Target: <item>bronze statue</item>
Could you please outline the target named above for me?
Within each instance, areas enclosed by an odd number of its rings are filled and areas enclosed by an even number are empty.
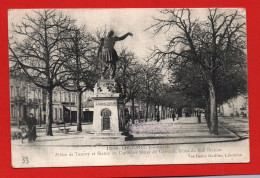
[[[114,48],[115,43],[118,41],[124,40],[129,34],[129,36],[133,36],[133,34],[131,33],[127,33],[124,35],[120,37],[114,36],[113,37],[114,33],[113,31],[110,31],[107,37],[101,39],[101,43],[98,52],[98,59],[102,61],[102,70],[101,79],[104,79],[104,76],[107,70],[109,69],[110,73],[110,79],[113,79],[115,76],[116,68],[116,64],[119,59],[119,58],[115,49]]]

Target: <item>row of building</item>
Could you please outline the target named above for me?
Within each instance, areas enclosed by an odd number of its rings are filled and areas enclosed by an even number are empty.
[[[30,113],[33,113],[39,123],[46,123],[46,98],[47,94],[45,90],[40,88],[29,82],[21,79],[10,78],[9,82],[10,92],[10,108],[11,124],[15,125],[16,124],[24,120],[24,118],[28,117]],[[59,121],[72,122],[76,122],[77,110],[76,106],[77,100],[77,94],[74,92],[69,92],[59,87],[56,87],[53,92],[53,118],[54,122]],[[90,98],[91,92],[87,91],[82,94],[83,110],[83,116],[84,121],[93,121],[93,102]]]
[[[39,123],[45,123],[46,119],[46,91],[42,89],[27,81],[20,79],[16,79],[11,77],[9,82],[10,86],[10,106],[11,124],[15,125],[21,121],[25,118],[29,116],[30,113],[33,113]],[[77,112],[76,104],[77,102],[77,94],[73,92],[69,92],[59,87],[56,87],[53,92],[53,118],[54,122],[60,121],[69,122],[76,122]],[[174,109],[161,106],[155,107],[151,105],[148,106],[148,113],[147,110],[146,103],[141,101],[135,101],[134,105],[130,102],[126,104],[126,112],[132,115],[133,109],[134,106],[134,117],[138,119],[145,118],[147,112],[149,118],[156,118],[157,114],[162,119],[170,117]],[[237,97],[232,99],[231,99],[222,105],[218,107],[219,115],[222,116],[248,116],[248,95],[241,95]],[[85,91],[82,96],[82,100],[83,122],[92,122],[94,113],[94,104],[92,98],[91,100],[92,91]],[[187,117],[192,114],[190,113],[187,114],[187,108],[184,108],[183,111]],[[188,108],[189,112],[193,110]]]

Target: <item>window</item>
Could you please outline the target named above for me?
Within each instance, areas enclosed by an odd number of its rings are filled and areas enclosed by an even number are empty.
[[[60,117],[59,109],[57,109],[57,120],[60,120],[59,115]]]
[[[21,105],[18,105],[18,111],[17,116],[19,117],[23,116],[21,114]]]
[[[18,117],[23,117],[24,113],[23,115],[24,110],[23,112],[23,107],[24,106],[20,105],[20,110],[19,108],[20,112],[19,110],[20,116]]]
[[[62,109],[61,108],[59,109],[60,115],[60,119],[63,120],[62,117]]]
[[[11,117],[15,117],[15,110],[14,105],[11,105]]]
[[[41,95],[41,90],[38,90],[38,97],[40,100],[42,96]]]
[[[74,102],[75,104],[75,96],[73,92],[71,95],[71,102]]]
[[[16,93],[17,95],[15,96],[20,96],[20,88],[18,87],[16,87]]]
[[[60,92],[57,92],[56,95],[56,101],[60,101]]]
[[[23,87],[20,93],[20,96],[25,97],[26,88],[24,87]]]
[[[62,92],[61,91],[59,92],[60,96],[60,102],[63,102],[62,96]]]
[[[53,101],[56,101],[56,91],[53,91]]]
[[[65,102],[66,102],[70,101],[68,99],[68,93],[65,93]]]
[[[57,120],[57,108],[55,108],[54,111],[54,120]]]
[[[10,91],[10,95],[13,99],[14,95],[14,90],[13,92],[14,88],[12,85]]]
[[[38,92],[33,88],[32,92],[31,90],[32,96],[32,98],[35,99],[37,95],[36,93]]]
[[[62,92],[60,92],[60,101],[63,102],[64,102],[64,93]]]
[[[56,96],[56,92],[54,91],[53,91],[52,96],[52,101],[56,101],[55,94]]]
[[[68,102],[71,102],[71,93],[68,93]]]
[[[65,94],[66,93],[62,92],[62,102],[65,102]]]

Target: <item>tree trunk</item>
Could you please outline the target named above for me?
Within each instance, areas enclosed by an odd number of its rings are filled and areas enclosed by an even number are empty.
[[[169,118],[168,117],[168,106],[165,106],[165,119]]]
[[[52,96],[53,89],[51,88],[52,89],[48,89],[47,92],[47,103],[46,108],[47,112],[46,127],[46,135],[51,136],[53,136],[52,129],[53,117],[53,113],[52,102],[53,94]]]
[[[161,109],[161,120],[165,119],[164,118],[164,106],[162,104]]]
[[[41,126],[42,122],[41,124],[42,120],[42,104],[43,103],[39,102],[39,124],[40,128]]]
[[[206,101],[205,105],[206,103],[205,112],[205,119],[207,123],[207,127],[210,129],[211,128],[210,115],[210,105],[209,101]]]
[[[157,114],[156,111],[156,104],[154,104],[153,115],[153,120],[156,120],[157,115],[156,117]]]
[[[160,105],[158,103],[158,114],[157,114],[159,118],[157,119],[160,120],[161,120],[161,113],[163,112],[160,112]]]
[[[82,98],[81,95],[82,97],[82,92],[80,91],[78,91],[77,94],[78,99],[77,102],[78,100],[77,105],[77,131],[82,131],[82,125],[81,121],[82,117],[82,100],[81,102]]]
[[[131,99],[132,103],[132,117],[133,119],[132,120],[134,124],[135,116],[135,108],[134,104],[135,106],[134,99],[134,98]]]
[[[216,94],[215,87],[213,83],[214,82],[209,82],[209,86],[210,100],[210,115],[211,127],[210,132],[216,135],[218,135],[219,134],[218,129],[218,122],[217,111]]]
[[[148,101],[146,104],[146,113],[145,122],[147,122],[148,117],[148,113],[149,103]]]
[[[71,105],[71,98],[70,100],[70,106],[69,117],[70,125],[72,125],[72,118]]]
[[[17,115],[16,117],[16,114],[15,115],[18,128],[19,130],[20,128],[20,124],[18,113]],[[20,107],[18,102],[18,110],[16,110],[16,106],[15,108],[16,104],[15,105],[14,107],[15,111],[18,111],[17,113],[21,112],[20,111],[19,108]]]

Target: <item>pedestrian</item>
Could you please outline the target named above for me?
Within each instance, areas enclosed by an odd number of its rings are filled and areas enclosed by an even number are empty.
[[[157,122],[161,121],[160,120],[159,112],[157,112]]]
[[[176,112],[176,120],[178,120],[179,119],[179,115],[177,111]]]
[[[198,119],[198,123],[201,123],[201,113],[199,111],[197,115]]]
[[[33,115],[34,114],[30,113],[30,117],[26,119],[26,123],[28,127],[28,134],[27,132],[28,137],[28,141],[30,142],[35,141],[37,137],[36,132],[36,127],[37,121]]]
[[[172,112],[172,118],[174,122],[175,120],[175,116],[176,118],[175,112]]]

